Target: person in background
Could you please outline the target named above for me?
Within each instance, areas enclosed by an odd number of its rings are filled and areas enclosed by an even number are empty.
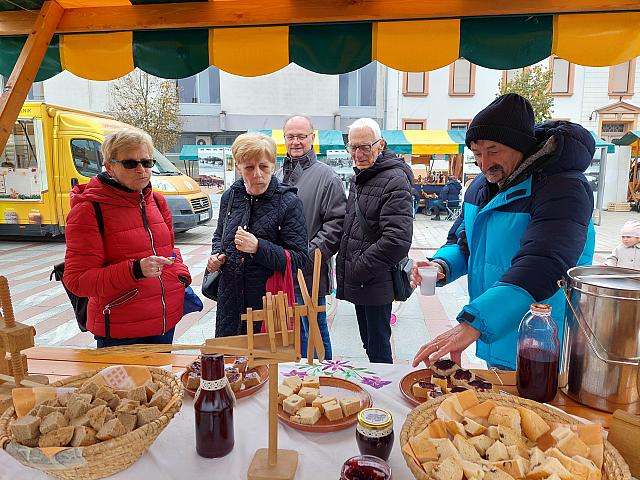
[[[179,250],[175,247],[171,213],[163,196],[152,192],[150,180],[154,163],[152,138],[143,131],[127,128],[108,135],[101,148],[105,171],[92,178],[89,183],[75,186],[71,193],[71,210],[67,218],[64,284],[76,296],[89,298],[87,310],[87,329],[94,334],[98,348],[139,343],[172,343],[175,327],[182,317],[185,288],[192,282],[189,270],[183,263]],[[100,233],[94,203],[98,203],[103,220],[104,236]]]
[[[640,270],[640,221],[636,220],[628,220],[623,226],[620,232],[621,238],[621,242],[605,260],[604,265],[609,266],[615,266],[636,269]]]
[[[237,137],[232,146],[232,153],[236,168],[241,177],[222,195],[218,222],[212,241],[212,253],[207,263],[207,270],[212,273],[222,268],[219,282],[215,332],[216,337],[230,336],[246,334],[246,322],[240,321],[247,308],[262,309],[263,305],[262,297],[266,294],[266,283],[275,271],[286,272],[287,260],[285,250],[289,252],[292,271],[304,268],[308,258],[307,232],[302,203],[296,194],[296,188],[281,184],[274,175],[276,160],[276,145],[272,138],[261,133],[246,133]],[[261,325],[256,323],[254,327],[258,333]]]
[[[337,298],[354,303],[362,343],[370,362],[393,363],[390,340],[391,332],[390,320],[394,292],[391,268],[408,255],[411,244],[413,229],[413,200],[411,189],[414,175],[404,159],[387,149],[378,124],[373,119],[363,118],[354,122],[349,128],[349,138],[348,149],[353,159],[355,172],[349,193],[343,234],[337,259]],[[366,224],[362,225],[356,210],[356,203]],[[376,236],[368,235],[367,230]]]
[[[322,259],[318,305],[326,305],[326,298],[333,290],[332,258],[339,249],[343,226],[346,202],[346,196],[340,179],[334,169],[324,163],[318,161],[313,147],[315,136],[313,124],[309,117],[302,115],[294,115],[286,120],[283,129],[287,153],[282,167],[275,175],[283,183],[297,188],[297,193],[302,202],[309,240],[309,248],[310,260],[304,270],[305,281],[311,294],[313,271],[313,252],[320,248]],[[325,310],[318,313],[317,319],[325,351],[325,359],[332,360],[332,350],[329,330]],[[301,318],[301,352],[303,357],[307,355],[308,320],[305,316]],[[303,299],[296,277],[294,282],[297,303],[302,305]]]
[[[439,221],[441,212],[447,212],[447,206],[450,208],[458,207],[460,202],[460,196],[462,188],[461,184],[455,176],[452,175],[448,177],[448,181],[443,187],[438,195],[438,199],[433,202],[432,207],[432,211],[433,215],[431,220]]]
[[[520,321],[533,303],[549,303],[552,307],[552,317],[558,325],[562,342],[565,298],[557,283],[570,267],[592,264],[595,241],[595,233],[591,219],[593,208],[593,191],[583,172],[591,163],[596,145],[589,131],[572,122],[556,121],[535,125],[533,108],[527,100],[516,94],[510,93],[499,97],[476,115],[466,133],[466,144],[472,151],[481,172],[466,191],[461,214],[450,229],[446,242],[428,262],[415,262],[412,276],[415,284],[421,283],[418,266],[431,265],[438,267],[442,284],[449,283],[467,274],[470,301],[457,316],[458,325],[431,340],[418,351],[414,359],[414,366],[423,361],[428,365],[447,354],[460,365],[462,352],[477,339],[476,355],[486,361],[489,367],[512,370],[516,367],[517,332]]]

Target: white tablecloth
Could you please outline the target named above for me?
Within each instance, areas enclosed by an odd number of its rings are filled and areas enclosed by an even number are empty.
[[[193,400],[186,394],[180,411],[142,457],[129,468],[111,478],[117,479],[148,480],[245,479],[249,464],[256,450],[268,447],[268,422],[267,418],[268,382],[260,391],[251,396],[238,400],[234,416],[235,434],[235,447],[228,456],[218,459],[205,459],[197,455],[195,447]],[[400,450],[399,437],[402,426],[412,408],[403,397],[398,386],[400,379],[412,369],[407,365],[365,364],[354,364],[338,361],[325,363],[322,367],[340,378],[346,378],[362,386],[371,394],[374,405],[391,411],[394,419],[395,442],[389,462],[395,480],[414,478],[406,464]],[[279,422],[278,440],[280,448],[291,449],[300,452],[296,479],[339,479],[341,466],[346,459],[359,453],[355,438],[355,426],[332,433],[311,433],[299,431]],[[23,466],[2,450],[0,454],[0,480],[30,480],[51,478],[40,472]],[[303,364],[280,364],[280,375],[304,369]]]

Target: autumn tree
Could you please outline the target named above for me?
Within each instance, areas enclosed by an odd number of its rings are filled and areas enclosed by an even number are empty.
[[[161,79],[150,75],[136,68],[134,71],[112,83],[109,94],[110,111],[116,119],[145,131],[152,137],[155,147],[162,152],[166,152],[175,146],[182,126],[179,116],[179,94],[174,80]]]
[[[516,93],[529,100],[533,108],[535,117],[535,122],[540,123],[549,120],[552,116],[552,110],[554,98],[551,91],[552,71],[539,65],[525,68],[513,76],[509,82],[499,81],[499,95],[510,93]]]

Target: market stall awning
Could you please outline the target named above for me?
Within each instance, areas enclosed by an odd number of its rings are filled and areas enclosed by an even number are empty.
[[[180,160],[189,160],[194,161],[199,159],[198,152],[199,145],[183,145],[183,146],[180,152],[180,157],[179,155]]]
[[[625,146],[632,145],[637,142],[640,138],[640,130],[631,131],[627,132],[624,136],[619,139],[614,139],[613,142],[616,145],[621,145]]]
[[[383,130],[382,135],[386,142],[389,149],[394,151],[399,154],[427,155],[434,154],[458,154],[464,152],[464,134],[457,130]]]
[[[375,61],[401,71],[431,71],[447,65],[462,57],[477,65],[495,69],[514,69],[534,64],[554,54],[576,64],[592,66],[606,66],[622,63],[640,55],[640,12],[526,15],[423,19],[396,18],[392,21],[346,21],[339,23],[295,23],[296,15],[305,15],[306,4],[290,13],[291,24],[248,26],[240,23],[222,28],[203,28],[203,19],[214,27],[217,19],[230,7],[218,2],[181,2],[182,9],[167,10],[166,17],[176,18],[166,30],[158,29],[162,24],[162,12],[171,5],[142,5],[164,2],[153,0],[124,0],[59,0],[60,5],[68,7],[49,46],[36,80],[44,80],[64,70],[90,80],[110,80],[123,76],[137,67],[155,76],[166,78],[185,78],[214,65],[235,75],[252,76],[268,74],[295,63],[313,72],[335,74],[353,71]],[[13,12],[19,4],[28,9],[39,9],[43,2],[38,0],[0,1],[0,75],[9,76],[27,37],[14,32],[28,31],[28,16],[20,23],[14,20],[25,12]],[[151,9],[150,20],[156,19],[156,28],[134,18],[138,8]],[[193,12],[191,28],[178,27],[189,22],[186,11]],[[85,8],[92,21],[81,16]],[[341,14],[332,12],[328,18],[339,18]],[[346,19],[353,18],[346,11],[342,16]],[[124,8],[120,17],[116,17],[119,8]],[[415,3],[415,9],[427,8]]]
[[[315,130],[314,151],[319,155],[326,155],[328,150],[344,150],[345,148],[342,133],[337,130]],[[272,137],[276,143],[277,147],[277,156],[286,156],[286,148],[283,130],[257,130]]]
[[[614,153],[615,151],[615,145],[612,143],[607,142],[600,137],[595,133],[595,132],[591,131],[590,132],[595,141],[596,147],[597,148],[607,148],[607,153]]]

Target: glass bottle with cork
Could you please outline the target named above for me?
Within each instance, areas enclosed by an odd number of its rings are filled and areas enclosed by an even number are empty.
[[[208,458],[216,458],[224,456],[231,452],[234,446],[234,434],[233,415],[235,404],[235,397],[225,374],[224,356],[220,354],[203,354],[201,358],[201,379],[200,386],[195,395],[194,407],[195,413],[196,441],[196,450],[200,456]]]
[[[544,403],[552,401],[556,397],[558,381],[558,366],[560,355],[560,348],[557,325],[551,316],[551,306],[546,304],[532,304],[529,311],[520,322],[517,355],[516,384],[520,396],[539,402]]]

